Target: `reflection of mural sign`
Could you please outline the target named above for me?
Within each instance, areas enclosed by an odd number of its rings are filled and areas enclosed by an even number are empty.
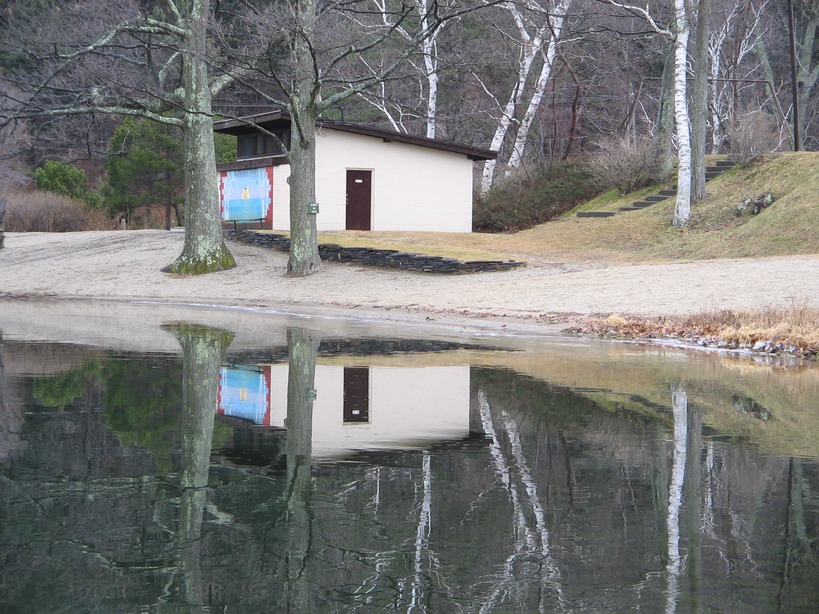
[[[222,367],[220,371],[220,376],[218,400],[218,414],[229,416],[251,421],[258,425],[270,426],[271,421],[270,412],[270,367],[259,368],[247,367]]]
[[[220,204],[222,219],[226,221],[235,220],[265,220],[272,224],[272,167],[261,167],[252,169],[220,172]]]

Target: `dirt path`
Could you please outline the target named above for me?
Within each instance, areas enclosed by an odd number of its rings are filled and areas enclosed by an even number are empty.
[[[452,314],[470,317],[504,316],[531,320],[561,314],[587,315],[612,313],[652,315],[686,314],[704,310],[754,308],[803,300],[819,307],[819,255],[754,259],[735,259],[662,264],[608,266],[570,263],[539,264],[511,272],[451,276],[428,275],[326,262],[322,273],[300,280],[285,277],[286,255],[233,242],[229,245],[239,264],[235,270],[198,277],[175,277],[160,272],[160,268],[170,263],[181,252],[183,233],[150,230],[53,234],[6,234],[6,248],[0,251],[0,296],[131,299],[167,302],[286,307],[303,306],[385,311],[396,317],[395,309],[410,314]]]

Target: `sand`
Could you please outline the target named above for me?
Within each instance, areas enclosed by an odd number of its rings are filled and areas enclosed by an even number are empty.
[[[449,318],[488,321],[504,326],[544,326],[608,313],[644,315],[688,314],[706,310],[756,308],[802,300],[819,307],[819,255],[627,265],[594,264],[566,262],[540,263],[509,272],[450,275],[426,274],[327,262],[320,273],[306,278],[288,278],[285,274],[287,254],[229,241],[229,246],[239,265],[233,270],[193,277],[172,276],[159,271],[182,251],[183,233],[146,230],[67,233],[6,233],[5,248],[0,251],[0,297],[62,298],[264,307],[295,312],[320,310],[397,319],[445,320]]]

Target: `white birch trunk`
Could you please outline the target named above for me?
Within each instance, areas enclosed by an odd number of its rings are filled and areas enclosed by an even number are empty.
[[[688,223],[691,213],[691,157],[690,124],[688,108],[686,83],[687,71],[687,51],[690,28],[685,0],[675,0],[676,37],[675,42],[675,101],[674,105],[678,146],[678,165],[677,192],[673,222],[673,226],[682,226]]]
[[[521,166],[530,128],[538,111],[548,83],[551,77],[557,47],[561,34],[565,16],[572,0],[559,0],[552,17],[552,36],[549,42],[541,71],[536,82],[534,91],[517,132],[513,148],[505,174],[507,177]]]
[[[437,43],[436,39],[442,28],[438,28],[431,35],[422,41],[422,50],[426,72],[427,89],[426,112],[426,137],[435,139],[437,124],[438,69]],[[429,28],[428,15],[428,0],[420,0],[418,8],[421,15],[421,27],[425,31]]]
[[[517,82],[506,103],[502,109],[500,118],[491,142],[489,148],[496,151],[500,149],[507,135],[515,115],[515,110],[525,89],[532,66],[537,55],[541,52],[544,42],[543,34],[546,26],[539,29],[534,37],[530,36],[520,15],[514,6],[510,5],[505,8],[511,11],[518,27],[521,38],[521,60],[519,65]],[[487,160],[483,165],[480,193],[485,194],[492,188],[497,160]]]
[[[427,109],[426,132],[427,138],[435,138],[437,129],[437,108],[438,86],[438,69],[437,46],[433,38],[425,40],[423,45],[424,49],[424,60],[427,73]]]

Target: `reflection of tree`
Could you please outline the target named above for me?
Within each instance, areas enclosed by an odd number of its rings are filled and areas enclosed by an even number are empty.
[[[666,609],[667,614],[676,611],[679,588],[678,584],[681,571],[680,538],[680,512],[682,503],[688,440],[688,404],[687,393],[684,387],[675,385],[672,389],[672,409],[674,425],[673,435],[674,439],[674,445],[671,478],[668,497],[667,530],[667,559],[666,570],[667,574]]]
[[[157,369],[155,360],[148,361],[141,358],[111,358],[103,364],[102,375],[104,388],[103,407],[109,425],[123,446],[148,449],[161,474],[170,471],[173,438],[169,437],[179,419],[178,413],[182,403],[182,364],[174,359],[165,359],[161,369]]]
[[[183,357],[182,389],[183,395],[181,469],[181,491],[177,537],[182,576],[181,589],[183,602],[191,606],[203,606],[206,602],[200,561],[201,555],[201,536],[203,517],[208,495],[208,481],[213,430],[217,404],[219,371],[225,351],[233,337],[232,333],[207,327],[187,324],[178,324],[165,327],[174,334],[182,347]]]
[[[505,417],[504,426],[510,442],[511,454],[505,452],[493,423],[491,409],[485,392],[481,389],[478,393],[478,405],[484,432],[491,440],[490,451],[497,476],[507,491],[512,505],[514,520],[519,537],[516,541],[513,553],[507,557],[503,577],[483,604],[481,611],[492,611],[499,597],[509,589],[509,585],[514,581],[515,560],[537,552],[542,559],[539,572],[541,583],[556,595],[559,602],[563,604],[563,593],[559,569],[551,551],[551,538],[546,522],[546,516],[538,495],[538,488],[525,458],[518,425],[509,415]],[[531,514],[534,518],[535,530],[531,530],[527,517],[527,508],[531,510]],[[526,496],[522,496],[515,482],[516,474],[522,482]]]
[[[292,328],[287,331],[289,359],[286,420],[287,434],[286,444],[288,485],[287,490],[288,527],[286,552],[282,562],[285,581],[284,612],[310,612],[308,561],[312,538],[312,521],[310,505],[311,482],[312,416],[313,409],[316,361],[320,337],[315,331],[298,328]]]
[[[85,394],[90,378],[98,372],[99,365],[92,363],[87,363],[78,369],[74,369],[48,377],[38,378],[33,385],[33,397],[47,407],[63,409]]]

